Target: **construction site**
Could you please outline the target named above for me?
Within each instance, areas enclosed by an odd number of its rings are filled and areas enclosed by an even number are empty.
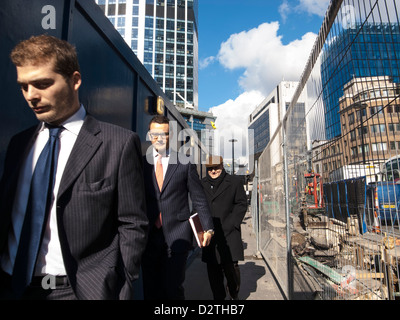
[[[305,191],[299,211],[293,217],[293,230],[291,238],[291,249],[296,264],[315,281],[317,297],[323,299],[372,300],[398,299],[398,262],[397,258],[400,252],[400,240],[389,232],[381,231],[378,222],[372,232],[362,233],[359,219],[355,216],[348,217],[345,222],[326,215],[324,203],[321,196],[323,189],[311,182],[306,187],[311,190],[322,191],[318,194]]]
[[[274,131],[266,148],[256,159],[251,208],[258,249],[272,271],[288,299],[294,298],[293,285],[296,280],[295,270],[299,270],[313,291],[315,299],[332,300],[395,300],[400,298],[399,277],[400,232],[399,227],[400,195],[400,55],[400,29],[399,18],[400,0],[351,1],[337,1],[331,0],[330,4],[306,66],[290,101],[276,101],[265,106],[269,111],[280,115],[279,124]]]

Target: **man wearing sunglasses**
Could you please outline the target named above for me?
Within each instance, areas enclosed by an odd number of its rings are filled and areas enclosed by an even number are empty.
[[[240,272],[238,264],[238,260],[244,260],[244,250],[241,235],[241,224],[247,210],[247,199],[243,185],[240,179],[236,176],[229,175],[225,170],[223,166],[223,158],[220,156],[214,156],[210,155],[206,162],[207,176],[201,181],[212,212],[215,234],[211,241],[210,245],[202,249],[202,261],[207,263],[207,270],[210,284],[213,294],[215,300],[225,300],[226,296],[226,290],[224,284],[224,276],[227,280],[227,290],[231,300],[238,300],[238,295],[240,287]]]

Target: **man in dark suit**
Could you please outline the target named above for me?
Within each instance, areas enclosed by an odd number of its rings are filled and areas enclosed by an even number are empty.
[[[38,126],[33,127],[13,137],[7,151],[3,176],[0,183],[0,298],[9,299],[133,299],[132,282],[138,278],[141,257],[146,243],[148,220],[145,213],[145,202],[140,140],[135,133],[117,126],[101,122],[86,114],[84,107],[79,103],[78,90],[82,82],[75,48],[66,42],[50,36],[44,35],[26,40],[17,45],[11,54],[11,58],[17,69],[17,80],[21,87],[23,96],[40,122]],[[39,216],[31,204],[40,202],[33,193],[37,170],[42,167],[41,158],[47,146],[46,141],[51,139],[54,126],[57,131],[55,142],[57,146],[51,168],[56,168],[51,174],[54,180],[44,183],[50,186],[41,224],[31,224],[31,231],[24,231],[33,216]],[[28,247],[32,250],[26,255],[33,258],[25,263],[21,252]],[[36,241],[34,236],[37,232],[40,238],[36,249],[32,249],[30,244]],[[32,269],[28,269],[27,265],[33,265]],[[46,194],[44,185],[42,193]]]
[[[247,198],[244,189],[243,184],[237,176],[230,175],[223,169],[223,160],[221,156],[211,156],[208,157],[206,165],[207,172],[207,176],[201,180],[209,203],[211,208],[215,230],[215,234],[209,246],[202,249],[202,260],[207,263],[207,268],[209,281],[213,294],[215,300],[224,300],[226,297],[226,292],[224,284],[224,274],[227,281],[227,289],[232,300],[237,300],[240,287],[240,272],[238,261],[244,259],[244,254],[243,243],[241,237],[241,224],[247,210]]]
[[[203,228],[208,231],[204,233],[203,246],[208,246],[213,233],[213,225],[209,208],[204,192],[202,188],[195,164],[189,162],[185,164],[179,159],[186,156],[170,150],[169,142],[172,135],[169,124],[169,118],[162,116],[155,116],[149,123],[149,134],[152,144],[147,153],[144,165],[147,206],[147,212],[149,220],[149,239],[143,258],[142,268],[143,276],[144,298],[150,300],[160,299],[173,300],[184,300],[184,289],[182,285],[185,278],[186,261],[193,242],[193,234],[189,221],[191,210],[189,204],[189,194],[191,199],[193,207],[199,215]]]

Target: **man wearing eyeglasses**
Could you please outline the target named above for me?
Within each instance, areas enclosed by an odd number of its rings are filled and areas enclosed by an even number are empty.
[[[240,179],[227,173],[223,166],[223,157],[210,155],[206,162],[207,175],[202,181],[203,186],[211,209],[215,230],[215,234],[209,246],[202,249],[202,261],[207,263],[207,270],[210,284],[213,294],[215,300],[225,300],[226,296],[226,289],[224,283],[224,278],[227,278],[227,290],[231,300],[239,300],[238,294],[240,287],[240,271],[238,263],[239,260],[244,260],[244,252],[243,243],[241,237],[241,224],[247,210],[247,198],[244,189],[243,184]]]
[[[189,195],[193,206],[198,214],[205,232],[202,246],[206,246],[210,243],[213,232],[213,224],[209,206],[197,172],[196,165],[190,162],[186,164],[179,162],[179,156],[175,150],[171,150],[169,142],[172,136],[168,117],[157,115],[151,120],[149,126],[149,135],[152,145],[144,162],[144,170],[147,212],[150,227],[148,243],[142,261],[144,300],[181,300],[185,299],[183,284],[185,277],[186,261],[193,242],[193,235],[189,221],[191,210],[189,204]]]

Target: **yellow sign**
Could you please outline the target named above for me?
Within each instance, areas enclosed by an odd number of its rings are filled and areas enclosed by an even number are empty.
[[[164,101],[162,97],[158,96],[157,99],[157,113],[161,115],[165,114],[164,113],[164,108],[165,106]]]
[[[214,122],[210,121],[211,125],[213,129],[217,129]]]
[[[396,207],[396,205],[394,204],[384,204],[382,207],[385,209],[395,209]]]

